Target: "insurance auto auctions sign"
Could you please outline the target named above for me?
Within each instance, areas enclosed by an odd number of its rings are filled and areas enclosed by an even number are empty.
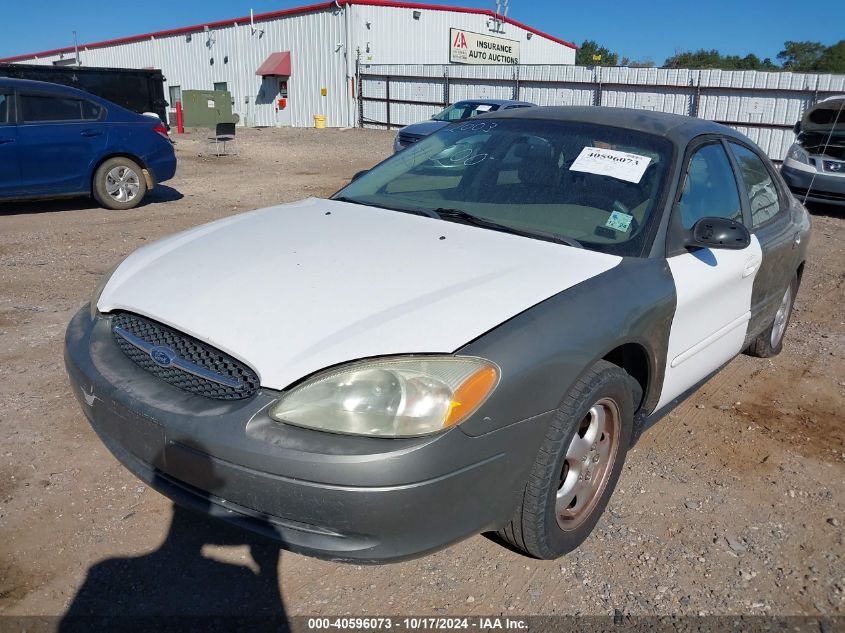
[[[510,65],[519,63],[519,49],[520,43],[517,41],[451,28],[450,33],[450,62],[468,64],[497,64]]]

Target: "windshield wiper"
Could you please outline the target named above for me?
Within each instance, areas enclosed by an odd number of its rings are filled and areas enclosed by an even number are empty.
[[[338,196],[330,198],[331,200],[336,201],[345,202],[354,204],[365,205],[366,203],[355,199],[343,196]]]
[[[496,222],[470,213],[460,209],[440,207],[433,210],[440,218],[446,221],[462,221],[476,226],[523,236],[567,245],[579,248],[583,248],[582,244],[573,238],[549,232],[525,230]]]
[[[384,205],[367,202],[343,196],[330,198],[330,200],[350,203],[359,205],[379,208],[399,212],[432,217],[436,217],[433,212],[421,209],[410,209]]]

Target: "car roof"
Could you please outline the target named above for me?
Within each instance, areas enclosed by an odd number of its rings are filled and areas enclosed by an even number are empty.
[[[729,127],[707,120],[687,116],[644,110],[598,106],[541,106],[531,108],[504,110],[500,110],[481,115],[485,118],[509,118],[563,121],[587,123],[630,129],[662,136],[679,145],[686,145],[692,138],[705,134],[718,134],[748,141],[745,136]]]
[[[53,83],[34,80],[0,77],[0,88],[8,88],[20,90],[47,91],[66,94],[81,97],[90,98],[95,96],[87,92],[73,87],[60,84]]]
[[[461,103],[475,103],[495,105],[518,105],[535,106],[536,104],[520,100],[502,99],[474,98],[458,100],[454,105]]]

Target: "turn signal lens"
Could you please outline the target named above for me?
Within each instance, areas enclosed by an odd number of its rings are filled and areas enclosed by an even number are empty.
[[[459,386],[452,396],[451,406],[443,427],[449,427],[458,424],[465,419],[480,406],[498,383],[499,374],[493,366],[481,368]]]

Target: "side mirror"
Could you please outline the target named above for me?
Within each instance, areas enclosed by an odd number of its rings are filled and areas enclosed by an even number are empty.
[[[354,174],[349,182],[353,182],[370,171],[369,169],[366,169],[359,171]]]
[[[801,120],[797,120],[793,127],[793,130],[796,135],[800,134],[801,130]]]
[[[750,245],[751,237],[747,228],[741,223],[726,218],[712,217],[705,217],[700,219],[694,224],[686,241],[686,247],[694,247],[737,250],[744,249]]]

